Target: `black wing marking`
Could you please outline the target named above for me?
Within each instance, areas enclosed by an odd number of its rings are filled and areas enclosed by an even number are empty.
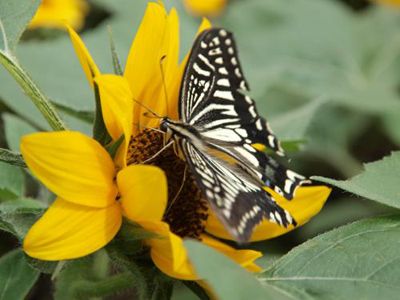
[[[264,217],[275,223],[287,227],[291,224],[295,226],[296,222],[289,213],[280,207],[268,192],[237,166],[224,161],[206,151],[200,151],[192,144],[187,140],[181,140],[180,144],[187,160],[189,166],[203,195],[210,205],[210,207],[224,225],[228,232],[239,242],[247,242],[251,237],[254,227],[260,223]]]
[[[242,69],[238,60],[236,46],[232,34],[222,29],[214,28],[202,33],[195,42],[183,78],[179,106],[180,120],[194,127],[201,133],[202,137],[210,146],[235,158],[246,171],[262,181],[266,185],[289,200],[293,198],[296,188],[307,181],[304,177],[280,165],[273,159],[262,152],[255,149],[252,145],[257,143],[265,145],[279,154],[284,155],[279,143],[265,119],[259,116],[254,102],[249,96],[242,94],[239,90],[248,90],[248,85],[242,74]]]
[[[288,200],[293,199],[295,191],[300,185],[311,182],[305,178],[305,177],[290,170],[280,164],[274,159],[263,152],[256,149],[249,144],[245,143],[239,144],[224,143],[217,139],[209,138],[204,140],[206,146],[217,150],[226,154],[233,159],[235,164],[237,164],[255,179],[260,181],[260,184],[265,185],[284,197]]]
[[[238,90],[249,91],[248,84],[243,76],[243,72],[237,54],[236,44],[232,34],[224,29],[213,28],[203,32],[196,40],[192,49],[184,74],[180,92],[179,111],[180,120],[204,131],[224,130],[232,132],[240,138],[246,137],[250,144],[262,144],[283,156],[283,151],[277,138],[273,133],[265,119],[259,116],[253,100],[248,96],[243,94]]]

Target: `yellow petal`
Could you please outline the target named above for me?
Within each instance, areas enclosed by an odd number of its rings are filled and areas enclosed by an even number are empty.
[[[164,223],[157,224],[140,224],[149,231],[159,234],[160,238],[149,239],[146,243],[151,247],[151,257],[155,265],[164,273],[171,277],[183,280],[197,280],[200,278],[196,274],[188,258],[188,256],[183,244],[183,240],[178,236],[171,232],[170,232],[168,224]]]
[[[157,3],[150,2],[148,6],[139,28],[137,32],[129,53],[125,69],[124,75],[127,79],[131,87],[132,92],[135,97],[139,96],[141,90],[150,79],[156,68],[159,70],[160,59],[159,55],[164,36],[166,21],[166,12],[163,6]]]
[[[296,192],[295,196],[290,202],[270,189],[267,190],[271,193],[278,204],[291,213],[298,225],[296,227],[290,226],[287,228],[265,220],[257,227],[255,229],[251,241],[257,241],[269,239],[286,233],[304,224],[321,210],[331,191],[331,189],[325,186],[314,186],[310,187],[299,187]],[[226,231],[215,215],[211,211],[211,213],[207,221],[206,231],[215,236],[226,239],[232,240],[232,238]]]
[[[188,11],[195,15],[203,16],[206,15],[215,16],[221,13],[224,8],[225,8],[227,0],[184,0],[184,3]]]
[[[155,69],[152,79],[142,96],[141,100],[146,106],[155,111],[161,116],[177,117],[178,113],[176,104],[178,100],[181,77],[178,61],[179,53],[179,20],[178,15],[175,9],[172,9],[166,20],[167,20],[165,27],[164,36],[161,46],[158,61],[157,59],[158,65]],[[152,118],[148,118],[140,114],[140,122],[150,127],[159,127],[159,120]]]
[[[206,235],[202,235],[202,242],[210,246],[216,250],[224,254],[229,257],[237,263],[243,267],[247,269],[252,272],[260,272],[263,270],[253,262],[262,256],[262,253],[257,251],[251,250],[238,250],[231,247],[221,242]]]
[[[41,132],[22,137],[21,147],[21,151],[28,166],[35,176],[53,192],[57,195],[66,200],[74,203],[94,207],[104,207],[108,206],[114,202],[117,192],[116,186],[113,181],[115,174],[115,169],[114,164],[106,150],[100,146],[98,142],[78,132],[68,131],[61,131],[57,132]]]
[[[167,205],[167,199],[168,195],[167,190],[167,181],[164,172],[158,167],[147,165],[132,165],[118,172],[117,179],[119,189],[121,196],[122,207],[127,218],[135,222],[140,223],[141,220],[158,222],[161,221]]]
[[[93,89],[94,85],[93,78],[101,74],[98,68],[94,62],[89,52],[83,42],[78,35],[69,25],[65,24],[67,28],[72,42],[76,52],[79,60],[86,76]]]
[[[106,127],[114,142],[118,140],[123,135],[125,138],[116,156],[116,163],[118,167],[122,168],[126,166],[127,151],[132,131],[133,123],[133,102],[130,88],[125,78],[117,75],[101,75],[95,78],[95,81],[98,85],[100,94],[102,111],[104,120]]]
[[[143,227],[152,232],[156,233],[163,238],[156,238],[148,240],[147,243],[151,248],[151,257],[156,266],[163,272],[171,277],[183,280],[199,280],[200,278],[195,272],[181,238],[170,231],[168,224],[163,223],[161,224],[143,224]],[[253,272],[260,272],[261,270],[258,266],[254,264],[254,260],[263,255],[259,252],[251,250],[236,250],[224,244],[204,235],[202,239],[204,243],[209,245],[224,254],[230,257],[240,265]]]
[[[163,70],[164,78],[160,78],[161,83],[160,88],[158,91],[158,100],[154,102],[154,99],[143,99],[154,103],[147,103],[147,105],[151,105],[158,114],[162,116],[167,116],[177,115],[178,111],[175,110],[171,102],[177,102],[179,94],[180,77],[177,81],[176,77],[179,70],[179,65],[178,61],[179,57],[179,20],[178,15],[175,9],[172,9],[167,19],[164,38],[162,46],[161,53],[165,56],[161,64]],[[157,120],[148,120],[150,126],[158,126]],[[161,70],[159,70],[160,74]]]
[[[159,100],[154,92],[161,89],[161,73],[160,64],[162,56],[161,52],[167,20],[166,12],[162,4],[150,2],[148,6],[132,45],[129,53],[125,69],[124,75],[130,86],[133,97],[138,101],[145,104],[150,101],[145,101],[144,98],[152,99],[153,104]],[[142,114],[143,108],[138,105],[134,105],[134,118],[135,122],[145,125],[142,121]],[[134,127],[133,135],[138,134],[138,127]]]
[[[31,29],[40,27],[49,28],[65,29],[64,23],[67,22],[74,28],[77,30],[81,29],[83,27],[85,16],[89,10],[89,6],[86,1],[80,0],[44,0],[40,6],[37,12],[28,27]]]
[[[92,253],[98,250],[104,246],[113,238],[120,228],[122,220],[122,213],[119,203],[115,202],[110,206],[103,208],[93,208],[74,204],[59,198],[51,206],[46,212],[30,229],[24,241],[23,246],[25,252],[30,256],[38,259],[51,261],[78,258]]]

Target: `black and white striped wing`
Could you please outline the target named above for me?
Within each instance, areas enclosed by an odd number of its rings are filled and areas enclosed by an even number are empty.
[[[267,219],[282,226],[296,225],[295,221],[290,214],[278,205],[269,193],[265,190],[247,174],[237,166],[230,164],[206,151],[199,151],[189,140],[181,140],[181,148],[184,153],[191,171],[197,182],[203,195],[207,200],[211,208],[224,225],[228,232],[239,242],[247,242],[250,238],[254,227],[261,222],[263,218]]]
[[[248,90],[248,85],[242,74],[242,69],[237,55],[237,51],[232,34],[223,29],[214,28],[203,32],[195,42],[184,74],[180,92],[179,111],[179,116],[182,121],[196,128],[201,134],[202,139],[212,147],[231,156],[244,167],[247,171],[266,185],[288,199],[292,199],[296,188],[304,182],[304,177],[280,165],[272,158],[267,156],[264,152],[256,150],[252,145],[261,144],[273,150],[280,155],[284,155],[279,142],[273,133],[265,119],[258,115],[253,99],[241,92]]]
[[[231,33],[223,29],[212,28],[203,32],[195,41],[184,74],[180,92],[179,111],[180,120],[190,125],[202,128],[207,131],[226,129],[242,136],[246,136],[253,144],[257,143],[262,144],[279,154],[284,155],[277,138],[273,133],[265,119],[258,115],[254,102],[249,96],[245,96],[238,90],[249,91],[248,84],[243,76],[243,72],[237,54],[235,42]]]

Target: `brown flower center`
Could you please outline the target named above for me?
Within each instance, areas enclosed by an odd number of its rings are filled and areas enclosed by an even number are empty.
[[[156,156],[155,156],[163,147],[163,134],[152,130],[146,129],[136,136],[131,138],[127,156],[127,165],[144,163],[160,167],[166,173],[168,184],[168,204],[163,220],[169,224],[172,232],[181,237],[188,237],[200,239],[200,235],[204,232],[205,225],[208,215],[208,208],[205,201],[192,176],[189,169],[186,165],[175,153],[173,147],[168,147]]]

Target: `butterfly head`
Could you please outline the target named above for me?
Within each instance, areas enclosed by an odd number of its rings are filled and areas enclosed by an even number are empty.
[[[160,130],[166,133],[168,133],[168,131],[172,131],[171,130],[168,124],[169,123],[169,119],[168,117],[164,117],[160,119]]]
[[[173,132],[169,124],[171,123],[171,119],[167,117],[164,117],[160,119],[160,130],[164,132],[165,132],[165,141],[169,141],[173,134]]]

